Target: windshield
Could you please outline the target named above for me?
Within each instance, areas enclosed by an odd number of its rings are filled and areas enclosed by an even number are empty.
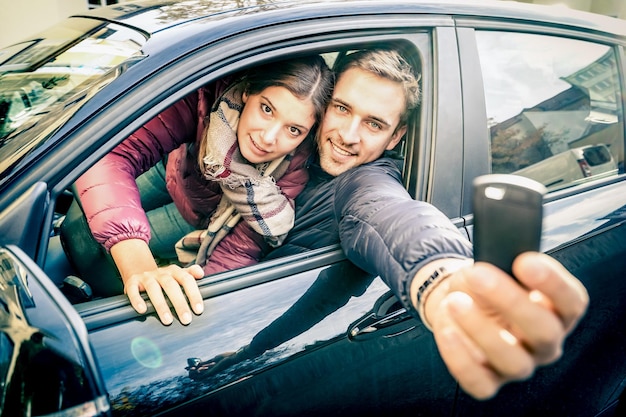
[[[122,72],[118,70],[130,59],[136,60],[141,55],[141,48],[146,38],[139,32],[111,23],[88,19],[70,19],[65,24],[43,33],[41,37],[0,50],[0,178],[4,177],[7,170],[42,142],[76,112],[85,101]]]

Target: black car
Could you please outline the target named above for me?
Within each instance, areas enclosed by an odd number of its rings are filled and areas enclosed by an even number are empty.
[[[626,179],[624,172],[626,81],[626,24],[620,20],[556,8],[505,2],[401,1],[315,1],[283,3],[259,0],[126,2],[73,17],[26,41],[0,49],[0,416],[63,416],[284,415],[539,416],[609,416],[624,412],[626,371]],[[206,277],[199,282],[206,310],[189,325],[162,326],[153,311],[139,316],[124,297],[90,298],[59,243],[59,228],[73,198],[72,182],[118,143],[164,109],[204,85],[265,61],[303,54],[322,54],[330,64],[347,51],[384,45],[397,46],[421,73],[422,100],[399,152],[404,159],[404,182],[412,197],[434,203],[468,236],[472,236],[471,188],[474,177],[489,173],[515,173],[535,164],[563,176],[549,175],[541,248],[561,262],[586,284],[591,300],[588,312],[565,344],[562,360],[538,370],[528,381],[506,385],[492,400],[476,401],[460,389],[441,360],[430,332],[403,309],[379,277],[368,277],[348,262],[339,246],[332,246]],[[589,146],[603,151],[559,167],[541,163],[549,157]],[[206,373],[215,361],[225,365]]]

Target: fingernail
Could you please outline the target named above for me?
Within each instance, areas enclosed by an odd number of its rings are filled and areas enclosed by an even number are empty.
[[[171,314],[168,313],[164,315],[163,318],[162,322],[167,325],[171,324],[173,322],[173,318]]]
[[[463,314],[467,312],[471,309],[473,304],[473,300],[468,294],[458,291],[450,293],[446,298],[446,301],[452,309],[459,314]]]
[[[201,314],[203,312],[204,308],[204,304],[203,303],[199,303],[194,306],[194,310],[196,314]]]
[[[502,340],[503,340],[508,344],[512,346],[514,346],[518,344],[518,339],[511,333],[507,330],[502,328],[499,332],[499,334]]]
[[[536,256],[532,258],[525,258],[522,270],[526,274],[530,277],[533,283],[538,284],[546,280],[549,274],[548,266],[544,260],[541,256]]]
[[[192,318],[190,313],[189,312],[185,312],[181,317],[181,323],[184,324],[188,324],[191,322]]]

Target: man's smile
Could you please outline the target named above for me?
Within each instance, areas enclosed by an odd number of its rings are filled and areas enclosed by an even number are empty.
[[[338,146],[329,138],[328,140],[332,147],[335,152],[343,156],[356,156],[356,154],[350,152]]]

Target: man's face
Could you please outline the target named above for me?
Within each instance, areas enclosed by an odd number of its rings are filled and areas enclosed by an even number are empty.
[[[400,84],[360,69],[353,68],[346,71],[339,78],[334,89],[333,96],[323,119],[317,139],[321,167],[327,173],[336,176],[352,168],[379,158],[385,150],[392,150],[406,132],[406,125],[397,129],[401,115],[405,109],[404,93]]]

